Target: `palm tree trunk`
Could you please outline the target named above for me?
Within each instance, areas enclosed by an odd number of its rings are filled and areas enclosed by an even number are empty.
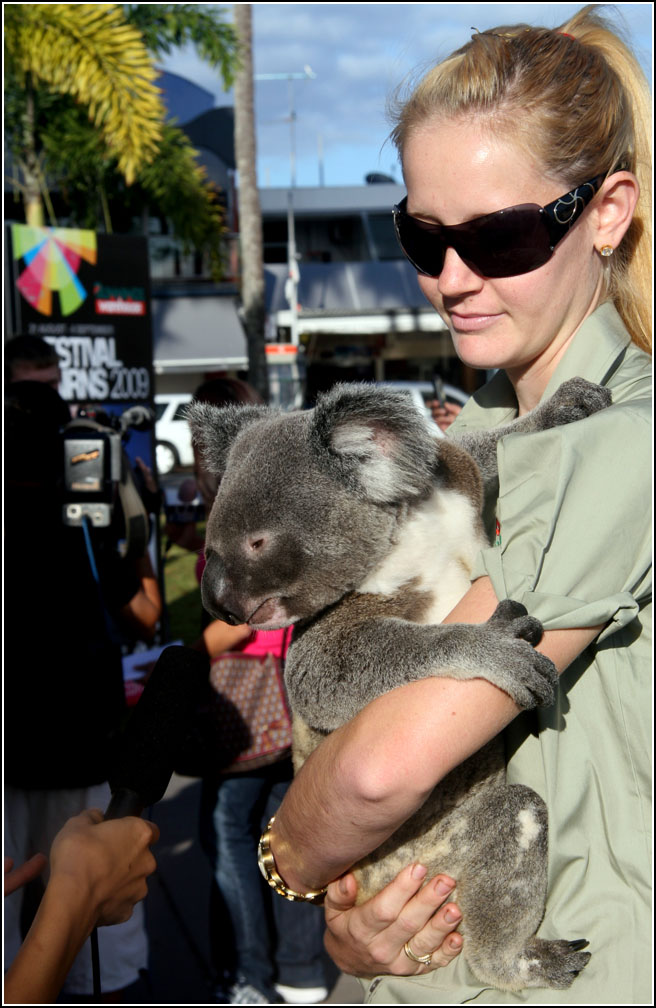
[[[42,227],[44,223],[43,204],[41,194],[39,168],[35,142],[35,127],[34,94],[29,73],[26,79],[26,93],[25,112],[23,116],[23,155],[19,162],[23,180],[23,195],[26,223],[31,226]]]
[[[252,13],[250,4],[234,4],[235,25],[240,39],[240,64],[235,81],[235,150],[239,184],[239,221],[241,261],[241,292],[244,324],[248,352],[250,384],[268,401],[269,388],[265,349],[265,290],[262,242],[262,218],[257,187],[252,50]]]

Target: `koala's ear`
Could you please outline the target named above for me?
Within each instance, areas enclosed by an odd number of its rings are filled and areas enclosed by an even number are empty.
[[[428,495],[432,490],[436,461],[436,441],[424,419],[404,393],[395,390],[372,385],[354,383],[338,385],[317,401],[311,428],[311,444],[320,462],[336,476],[375,503],[391,504]]]
[[[194,445],[198,448],[207,471],[215,475],[223,475],[228,453],[236,437],[246,426],[271,414],[270,408],[263,406],[247,406],[231,405],[219,407],[203,402],[192,402],[185,410],[185,417],[190,426]]]

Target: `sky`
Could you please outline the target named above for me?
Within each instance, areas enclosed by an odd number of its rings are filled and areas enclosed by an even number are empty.
[[[258,184],[264,187],[310,186],[363,184],[367,173],[378,172],[402,181],[395,150],[387,140],[389,126],[386,116],[386,101],[401,83],[468,41],[473,28],[479,29],[521,22],[555,27],[581,8],[584,3],[256,3],[252,5],[258,174]],[[652,60],[653,10],[652,3],[619,3],[612,6],[651,82]],[[192,81],[214,94],[216,106],[232,105],[232,93],[224,91],[216,72],[198,59],[192,49],[178,49],[162,62],[162,68]],[[225,10],[227,20],[232,20],[232,4],[207,4]],[[286,74],[305,74],[308,66],[313,75],[287,81]],[[285,74],[281,79],[256,79],[265,74]],[[295,128],[290,128],[290,110],[295,112]]]

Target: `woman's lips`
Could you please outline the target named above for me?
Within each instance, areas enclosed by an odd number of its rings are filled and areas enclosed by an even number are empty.
[[[500,316],[496,314],[471,313],[466,315],[462,315],[455,312],[450,312],[449,315],[453,328],[460,332],[474,332],[482,330],[495,322]]]

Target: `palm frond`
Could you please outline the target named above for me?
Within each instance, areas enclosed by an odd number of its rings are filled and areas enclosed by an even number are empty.
[[[122,6],[115,4],[50,4],[5,5],[5,50],[10,69],[15,75],[28,75],[62,94],[68,94],[87,108],[91,120],[101,131],[108,148],[116,154],[119,168],[130,185],[140,167],[152,159],[156,152],[165,113],[155,82],[157,71],[137,29],[126,22]]]

